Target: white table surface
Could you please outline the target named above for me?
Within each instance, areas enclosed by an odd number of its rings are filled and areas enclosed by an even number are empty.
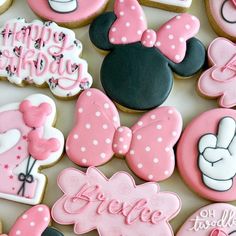
[[[182,114],[185,125],[195,116],[204,111],[217,107],[217,102],[214,100],[207,100],[199,96],[196,91],[196,79],[188,79],[184,80],[175,80],[173,89],[169,97],[163,105],[167,105],[176,106]],[[34,93],[43,93],[53,98],[57,105],[58,111],[58,119],[56,125],[64,134],[66,138],[73,124],[75,100],[71,101],[61,101],[54,98],[48,89],[41,89],[30,86],[22,88],[13,85],[6,81],[0,81],[0,91],[1,97],[0,102],[0,106],[9,103],[21,100],[27,96]],[[160,183],[161,189],[171,191],[178,193],[182,200],[182,209],[180,213],[171,223],[175,232],[195,210],[210,203],[210,202],[198,196],[187,187],[183,182],[176,169],[175,173],[167,180]],[[78,29],[74,29],[78,39],[81,40],[84,46],[83,56],[88,62],[89,66],[89,70],[94,79],[93,87],[101,88],[99,77],[100,67],[104,57],[97,51],[89,40],[88,32],[89,26]],[[57,176],[60,171],[67,167],[77,167],[64,155],[61,161],[51,168],[43,170],[43,173],[47,175],[48,179],[48,183],[43,202],[50,207],[62,194],[57,186],[56,181]],[[217,37],[209,24],[207,17],[203,0],[193,0],[193,4],[189,12],[200,18],[201,24],[201,29],[197,36],[207,46],[213,39]],[[5,234],[7,233],[17,217],[30,207],[29,206],[0,199],[0,218],[2,222]],[[13,4],[9,10],[0,16],[0,26],[7,20],[16,17],[23,17],[30,21],[37,18],[27,5],[26,0],[14,0]],[[152,8],[144,7],[145,12],[148,20],[149,27],[155,29],[176,14]],[[116,172],[121,170],[129,172],[135,179],[137,184],[144,183],[136,177],[129,169],[124,160],[114,158],[109,163],[99,168],[109,177]],[[139,115],[127,114],[120,112],[122,124],[130,127],[137,119]],[[53,226],[57,227],[63,232],[65,236],[73,235],[73,226],[60,226],[52,222]],[[83,235],[90,236],[95,236],[99,234],[95,231]],[[114,1],[111,0],[107,10],[112,10]]]

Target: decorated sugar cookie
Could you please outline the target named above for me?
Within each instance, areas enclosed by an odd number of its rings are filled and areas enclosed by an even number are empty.
[[[77,40],[76,40],[74,32],[68,29],[57,26],[55,23],[49,22],[44,23],[40,21],[36,20],[31,23],[26,23],[24,19],[14,19],[6,22],[2,28],[0,28],[0,77],[7,78],[10,82],[20,86],[31,84],[41,87],[47,85],[55,96],[63,99],[73,97],[79,94],[81,90],[89,88],[92,83],[92,79],[87,70],[87,62],[79,57],[82,51],[82,44]]]
[[[27,211],[20,217],[18,219],[12,227],[8,235],[6,234],[1,234],[1,236],[14,236],[18,235],[27,236],[63,236],[63,234],[54,228],[53,228],[49,226],[51,217],[50,215],[50,211],[48,207],[44,205],[38,205],[33,207]]]
[[[88,24],[93,19],[104,11],[107,5],[109,0],[36,0],[38,1],[32,0],[27,0],[29,5],[34,12],[43,19],[55,22],[66,27],[74,28]]]
[[[175,193],[167,192],[160,192],[159,186],[155,183],[148,183],[140,185],[135,185],[134,179],[126,172],[118,172],[108,179],[96,168],[90,166],[86,173],[73,168],[69,168],[62,171],[58,178],[58,185],[64,194],[55,204],[52,209],[52,217],[57,223],[65,225],[74,224],[74,232],[78,235],[97,229],[99,236],[124,235],[128,236],[139,235],[147,235],[154,236],[159,235],[172,236],[174,235],[169,222],[172,219],[180,212],[181,204],[179,197]]]
[[[212,98],[219,98],[219,106],[229,108],[236,106],[236,96],[235,92],[236,80],[236,45],[232,42],[227,39],[223,38],[216,38],[210,45],[208,49],[208,60],[211,67],[204,73],[202,75],[199,80],[198,85],[198,89],[200,93],[207,97]]]
[[[235,180],[236,171],[236,111],[232,109],[226,109],[221,108],[217,109],[214,109],[201,114],[192,121],[186,128],[178,144],[177,151],[177,160],[179,171],[183,178],[190,187],[200,195],[208,199],[215,201],[232,201],[236,199],[235,193],[236,189],[236,178]]]
[[[206,2],[206,6],[210,22],[213,28],[216,32],[217,34],[221,36],[226,37],[234,41],[236,40],[236,1],[234,0],[205,0]]]
[[[38,204],[42,199],[46,183],[46,177],[38,171],[43,167],[49,166],[59,160],[63,152],[64,140],[62,133],[57,129],[52,127],[56,117],[56,108],[52,99],[44,95],[36,94],[28,97],[21,102],[7,105],[0,108],[0,194],[0,198],[33,205]]]
[[[176,236],[236,236],[236,210],[235,206],[229,204],[221,203],[215,203],[217,204],[212,204],[204,207],[200,209],[191,216],[186,221],[180,229]]]
[[[104,89],[108,96],[123,108],[123,110],[140,111],[151,109],[160,105],[166,100],[172,88],[173,82],[173,71],[180,77],[191,77],[200,71],[205,61],[205,49],[203,45],[200,41],[193,37],[198,32],[200,25],[199,19],[186,13],[175,17],[163,25],[156,31],[148,29],[146,19],[143,11],[137,0],[126,0],[122,1],[116,0],[114,6],[114,12],[108,12],[98,17],[92,24],[90,28],[90,40],[100,49],[111,52],[104,59],[101,70],[101,82]]]
[[[139,0],[139,2],[145,5],[153,7],[157,7],[165,10],[169,10],[177,12],[181,12],[186,11],[189,7],[190,9],[191,3],[192,5],[192,0]]]
[[[0,0],[0,14],[1,14],[7,10],[11,5],[13,0]]]
[[[142,179],[149,181],[158,181],[163,180],[171,176],[174,170],[175,164],[175,157],[173,147],[178,140],[180,136],[182,128],[182,119],[180,113],[173,107],[161,107],[151,111],[142,116],[137,123],[130,128],[121,125],[117,109],[107,96],[97,89],[89,89],[81,94],[76,105],[76,116],[75,125],[67,139],[66,147],[67,153],[70,159],[77,164],[84,167],[101,165],[109,161],[113,155],[124,156],[127,163],[133,172]]]

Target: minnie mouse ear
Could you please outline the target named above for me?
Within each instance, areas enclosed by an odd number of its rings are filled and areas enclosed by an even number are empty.
[[[115,14],[112,12],[108,12],[106,13],[105,13],[96,18],[92,23],[90,27],[89,32],[90,39],[95,46],[100,49],[105,50],[109,50],[113,48],[113,45],[110,43],[109,38],[109,31],[114,22],[115,22],[116,18]]]
[[[63,234],[56,229],[51,227],[48,227],[42,234],[42,236],[64,236],[64,234]]]

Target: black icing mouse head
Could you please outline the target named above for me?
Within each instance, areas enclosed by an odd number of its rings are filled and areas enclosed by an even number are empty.
[[[101,15],[91,24],[90,31],[90,38],[94,45],[100,49],[111,52],[105,58],[101,70],[101,81],[104,89],[108,96],[117,103],[127,108],[134,110],[148,110],[160,105],[166,100],[172,88],[173,82],[173,72],[182,77],[190,77],[196,74],[203,66],[205,62],[205,49],[202,43],[197,39],[192,37],[198,32],[200,25],[199,20],[195,17],[186,13],[175,17],[162,26],[156,33],[154,30],[147,29],[147,25],[144,13],[137,0],[115,0],[114,12],[108,12]]]

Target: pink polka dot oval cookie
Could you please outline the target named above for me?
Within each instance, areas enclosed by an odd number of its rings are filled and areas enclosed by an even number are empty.
[[[235,179],[236,171],[236,110],[228,109],[218,108],[220,109],[214,109],[203,113],[194,119],[185,129],[177,147],[177,160],[179,171],[185,181],[188,185],[190,187],[202,197],[215,201],[231,201],[236,200],[236,177]]]
[[[226,37],[234,41],[236,40],[236,1],[234,0],[206,0],[206,6],[209,19],[212,26],[216,33],[221,36]]]
[[[104,11],[108,3],[108,0],[36,0],[38,1],[32,0],[27,0],[30,7],[35,13],[35,14],[39,16],[43,19],[55,22],[59,24],[70,28],[74,28],[85,25],[91,22],[93,19]]]
[[[124,156],[131,170],[139,177],[148,181],[161,181],[171,176],[174,170],[175,164],[175,157],[173,147],[178,140],[182,130],[182,119],[180,113],[173,107],[163,107],[157,108],[147,113],[140,118],[135,125],[130,128],[121,125],[118,112],[115,106],[107,96],[97,89],[89,89],[81,94],[76,105],[76,112],[75,125],[67,138],[66,149],[69,158],[75,163],[81,166],[87,167],[92,166],[98,166],[106,163],[115,155]]]
[[[193,215],[189,217],[180,229],[176,236],[236,236],[236,210],[235,206],[229,204],[221,203],[215,203],[217,204],[212,204],[204,207],[196,211]]]

